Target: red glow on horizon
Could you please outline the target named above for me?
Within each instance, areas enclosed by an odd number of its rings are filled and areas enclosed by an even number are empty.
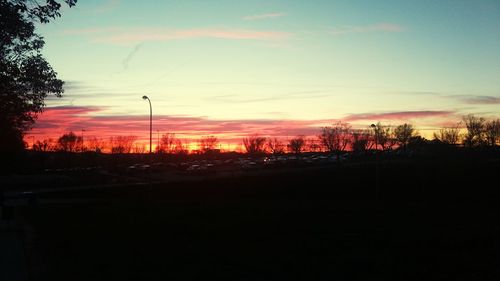
[[[214,136],[219,140],[216,149],[223,151],[234,151],[243,152],[242,139],[255,134],[264,137],[276,138],[286,143],[289,139],[298,136],[303,136],[310,139],[318,136],[321,127],[330,125],[336,121],[332,120],[216,120],[200,117],[157,115],[153,117],[153,151],[155,150],[163,134],[168,133],[175,133],[176,138],[182,141],[190,152],[199,150],[198,140],[205,136]],[[104,142],[113,137],[122,136],[134,136],[136,149],[149,151],[149,116],[145,115],[108,115],[100,114],[104,108],[88,106],[64,106],[47,108],[39,116],[34,128],[25,137],[28,147],[32,147],[34,142],[51,139],[54,143],[62,135],[71,131],[84,138],[84,143],[94,138]],[[441,111],[411,111],[405,112],[351,114],[342,120],[349,121],[364,120],[362,124],[369,123],[374,120],[402,120],[412,118],[433,118],[434,124],[442,124],[451,121],[445,117],[455,114],[453,112]]]
[[[199,150],[198,140],[204,136],[215,136],[219,140],[216,150],[243,152],[242,143],[243,138],[250,135],[257,135],[276,138],[284,140],[299,135],[314,137],[317,135],[321,122],[328,125],[329,121],[321,120],[215,120],[199,117],[189,117],[158,115],[153,117],[153,128],[152,147],[155,151],[163,134],[172,133],[186,145],[190,151]],[[62,135],[71,131],[79,136],[83,136],[84,142],[94,138],[104,141],[117,136],[136,136],[135,144],[149,152],[149,116],[110,116],[96,114],[104,109],[97,107],[52,107],[46,109],[39,117],[32,131],[24,138],[30,148],[34,142],[51,139],[54,143]]]

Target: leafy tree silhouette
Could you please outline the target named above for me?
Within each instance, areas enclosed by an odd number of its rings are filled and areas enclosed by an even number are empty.
[[[417,136],[417,133],[414,127],[410,124],[405,123],[401,125],[398,125],[394,130],[394,136],[396,140],[401,148],[406,150],[407,146],[409,143],[411,138]]]
[[[358,129],[356,130],[352,130],[352,148],[353,152],[360,155],[362,154],[366,154],[369,149],[375,144],[369,140],[373,138],[369,129]]]
[[[4,156],[13,156],[24,149],[23,137],[24,133],[29,130],[44,107],[44,99],[50,94],[60,97],[63,92],[63,81],[57,79],[57,74],[43,57],[41,53],[44,43],[43,37],[35,33],[35,24],[40,23],[46,23],[60,16],[61,4],[54,0],[41,1],[31,0],[1,0],[0,5],[0,133],[0,150]],[[76,0],[64,0],[66,4],[71,7],[76,4]]]

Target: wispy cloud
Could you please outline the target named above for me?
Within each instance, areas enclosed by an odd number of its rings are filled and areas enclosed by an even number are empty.
[[[73,35],[84,35],[91,36],[92,40],[96,42],[119,44],[124,44],[137,43],[149,41],[161,41],[180,40],[202,38],[211,38],[233,40],[278,40],[285,39],[293,35],[287,32],[241,29],[237,29],[222,27],[217,28],[176,29],[160,28],[137,28],[133,29],[113,28],[101,28],[73,29],[67,30],[63,33]]]
[[[263,14],[253,15],[242,17],[243,20],[251,21],[256,20],[268,19],[273,18],[282,17],[286,15],[285,13],[277,12],[273,13],[267,13]]]
[[[457,99],[462,102],[468,104],[496,104],[500,104],[500,97],[488,96],[484,96],[464,95],[457,95],[453,96],[448,96],[455,99]]]
[[[122,31],[120,30],[122,29],[115,27],[96,27],[92,28],[88,28],[70,29],[65,29],[62,34],[69,35],[89,35],[108,34]]]
[[[419,118],[442,117],[450,116],[454,114],[454,111],[400,111],[398,112],[372,113],[351,114],[342,119],[346,120],[344,121],[350,122],[364,120],[370,120],[374,122],[382,120],[406,120]]]
[[[237,95],[232,94],[226,95],[220,95],[214,96],[207,98],[207,101],[212,101],[228,103],[251,103],[258,102],[281,101],[285,101],[303,99],[322,98],[332,96],[327,91],[313,90],[311,91],[302,91],[292,92],[284,94],[265,96],[258,96],[248,97]]]
[[[340,35],[356,33],[380,32],[400,32],[405,31],[403,27],[397,24],[389,23],[377,23],[379,24],[375,24],[366,26],[346,26],[334,28],[331,29],[329,33],[333,35]]]

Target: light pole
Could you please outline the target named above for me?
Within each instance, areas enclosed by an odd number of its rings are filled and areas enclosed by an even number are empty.
[[[145,95],[142,97],[144,100],[148,100],[150,108],[150,155],[152,152],[152,107],[150,99]]]
[[[378,125],[372,124],[370,126],[374,131],[375,143],[376,163],[376,199],[378,199],[379,195],[380,184],[380,180],[379,161],[378,142],[378,136],[379,132],[377,126]]]
[[[84,150],[84,131],[86,131],[85,129],[81,129],[81,152],[85,151]]]

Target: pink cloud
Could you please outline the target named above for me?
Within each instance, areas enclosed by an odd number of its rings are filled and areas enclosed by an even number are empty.
[[[241,19],[245,20],[259,20],[264,19],[275,18],[285,16],[285,14],[280,12],[281,13],[272,13],[260,14],[256,15],[246,16]]]
[[[340,120],[298,120],[258,119],[247,120],[243,119],[221,120],[195,116],[185,116],[153,115],[153,131],[155,142],[159,134],[170,133],[175,133],[177,137],[189,142],[194,142],[203,136],[214,135],[219,139],[221,144],[240,148],[243,137],[256,134],[267,137],[273,137],[283,140],[299,135],[314,138],[319,134],[321,127],[330,125]],[[80,106],[48,107],[39,117],[34,129],[27,134],[26,139],[32,141],[47,139],[55,140],[66,132],[72,131],[78,134],[83,133],[87,138],[94,137],[107,141],[111,137],[129,135],[137,137],[138,142],[147,143],[149,139],[149,115],[106,115],[103,107]],[[393,120],[407,122],[418,118],[419,129],[432,130],[454,121],[457,117],[453,111],[403,111],[399,112],[350,114],[341,120],[345,122],[359,123],[359,121],[369,123],[389,121]]]
[[[401,32],[405,29],[401,26],[396,24],[388,23],[379,23],[377,24],[365,26],[346,26],[338,28],[333,28],[330,32],[330,34],[335,35],[339,35],[355,33],[379,32]]]
[[[233,40],[279,40],[288,38],[292,35],[286,32],[270,31],[264,31],[244,29],[235,29],[223,28],[208,28],[186,29],[147,28],[131,29],[107,28],[69,29],[65,31],[64,34],[75,35],[90,35],[94,41],[99,42],[119,44],[124,44],[137,43],[147,41],[161,41],[180,40],[202,38],[211,38]]]
[[[196,139],[206,135],[215,135],[223,142],[239,144],[244,136],[255,134],[280,138],[292,137],[298,135],[314,136],[318,134],[319,124],[330,123],[326,120],[216,120],[202,117],[157,115],[153,119],[153,130],[156,136],[158,129],[160,134],[168,132],[176,133],[178,137],[188,139]],[[100,138],[108,139],[113,136],[124,135],[136,135],[140,141],[146,141],[149,134],[149,115],[129,116],[110,116],[98,113],[104,109],[95,107],[53,107],[47,109],[40,116],[34,128],[28,135],[33,135],[37,139],[56,139],[63,134],[70,131],[78,133],[84,130],[86,136],[94,136]]]
[[[372,122],[383,120],[406,120],[420,118],[424,118],[445,117],[453,115],[455,113],[452,111],[404,111],[400,112],[396,112],[376,113],[369,113],[353,114],[349,115],[344,118],[345,121],[350,122],[363,120],[374,121]]]

